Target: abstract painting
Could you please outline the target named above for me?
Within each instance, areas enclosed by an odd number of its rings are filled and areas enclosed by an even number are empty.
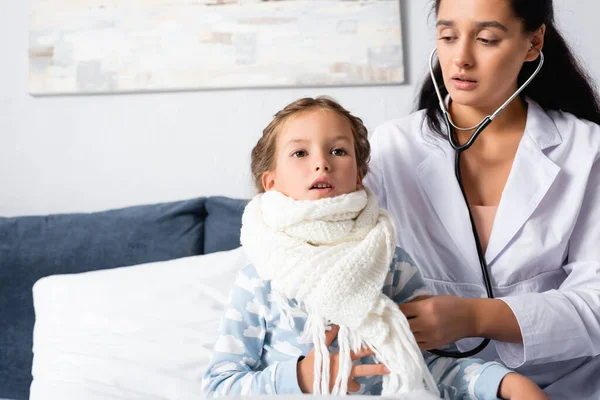
[[[396,84],[404,81],[400,0],[31,0],[29,48],[29,92],[34,95],[72,94],[271,87],[338,86]]]

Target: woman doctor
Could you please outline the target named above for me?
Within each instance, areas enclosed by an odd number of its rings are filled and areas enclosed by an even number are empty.
[[[453,124],[462,128],[475,126],[504,103],[528,79],[539,64],[541,49],[546,61],[528,87],[500,113],[458,160],[464,195],[455,176],[455,152],[448,139],[444,120],[431,78],[422,86],[417,113],[383,124],[373,133],[371,171],[365,182],[379,197],[383,207],[389,210],[397,223],[399,243],[415,260],[436,296],[401,306],[422,349],[438,349],[459,339],[459,350],[466,351],[478,346],[485,337],[493,341],[477,356],[489,360],[496,359],[536,381],[552,399],[600,400],[600,125],[599,99],[555,26],[552,0],[435,0],[438,60],[435,76]],[[477,246],[479,245],[495,298],[487,298]],[[457,144],[465,144],[473,132],[451,129]]]

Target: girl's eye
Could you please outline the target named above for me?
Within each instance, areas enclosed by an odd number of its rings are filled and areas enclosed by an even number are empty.
[[[347,152],[343,149],[336,149],[332,150],[331,154],[335,156],[343,156],[347,155]]]
[[[300,150],[292,153],[292,157],[300,158],[305,156],[306,154],[306,152],[302,150]]]

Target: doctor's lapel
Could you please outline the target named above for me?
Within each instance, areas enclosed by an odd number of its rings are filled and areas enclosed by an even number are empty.
[[[485,255],[487,263],[491,265],[531,216],[552,185],[561,169],[543,153],[545,149],[561,144],[562,139],[553,121],[535,102],[528,100],[529,106],[525,131],[516,154],[511,171],[502,195]],[[479,271],[480,266],[467,207],[454,173],[454,153],[449,145],[442,151],[433,150],[430,156],[417,166],[416,172],[422,187],[441,222],[462,255],[466,263]]]
[[[525,132],[519,146],[505,187],[503,191],[486,252],[487,265],[491,265],[513,238],[527,222],[550,188],[560,172],[561,168],[545,155],[544,150],[560,144],[562,139],[552,119],[534,102],[530,102]]]
[[[454,174],[454,156],[450,150],[445,153],[435,151],[418,166],[416,172],[422,187],[443,226],[462,255],[466,265],[471,266],[479,271],[479,263],[467,207],[465,203],[458,183]]]

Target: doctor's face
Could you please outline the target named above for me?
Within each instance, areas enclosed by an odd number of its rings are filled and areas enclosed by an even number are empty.
[[[441,0],[436,21],[438,55],[443,74],[444,83],[452,99],[456,103],[483,109],[495,109],[510,97],[517,88],[517,78],[524,62],[535,60],[539,54],[536,50],[530,48],[531,42],[539,39],[537,35],[525,31],[522,21],[516,18],[511,8],[511,0]]]

